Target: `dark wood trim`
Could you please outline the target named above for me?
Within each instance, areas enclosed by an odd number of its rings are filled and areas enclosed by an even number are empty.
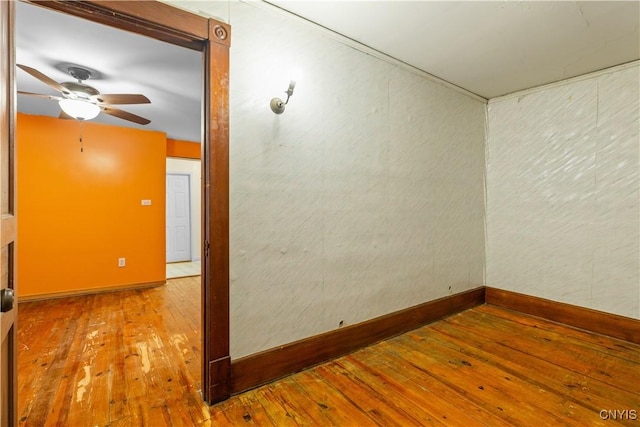
[[[230,374],[229,289],[229,84],[229,51],[230,27],[213,20],[209,20],[209,42],[205,50],[205,103],[204,120],[208,122],[205,138],[210,143],[203,146],[204,207],[203,240],[204,252],[203,273],[203,330],[209,332],[203,335],[203,349],[204,359],[209,363],[203,363],[203,377],[208,379],[208,386],[203,388],[204,400],[212,404],[226,399],[230,396]]]
[[[486,303],[575,327],[635,343],[640,345],[640,320],[635,319],[550,300],[518,293],[510,291],[487,287],[485,295]]]
[[[226,356],[210,362],[208,366],[208,371],[210,376],[209,383],[210,385],[209,390],[210,398],[215,403],[223,401],[227,399],[231,396],[230,389],[231,391],[231,360],[229,356]]]
[[[235,360],[231,363],[232,393],[239,393],[339,356],[349,353],[371,344],[409,331],[439,319],[482,304],[485,302],[484,286],[469,291],[428,302],[367,321],[328,332],[292,343]]]
[[[100,1],[24,0],[38,5],[93,21],[204,52],[204,90],[202,159],[203,175],[203,221],[202,262],[203,370],[202,382],[204,400],[211,404],[229,397],[230,369],[224,367],[229,364],[229,167],[229,114],[228,107],[230,26],[224,23],[193,14],[156,1]]]
[[[66,0],[23,0],[34,4],[42,6],[96,22],[140,34],[195,50],[202,50],[204,41],[208,40],[208,19],[157,1],[113,1],[105,0],[75,1],[71,2]]]

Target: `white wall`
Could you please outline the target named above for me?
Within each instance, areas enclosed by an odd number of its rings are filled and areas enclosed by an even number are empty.
[[[192,261],[197,261],[201,259],[201,164],[200,160],[194,159],[167,158],[166,165],[166,173],[185,173],[190,175],[191,191],[190,190],[191,210],[191,255]]]
[[[640,71],[637,63],[631,67],[620,68],[582,80],[490,102],[488,107],[489,129],[487,161],[487,285],[640,319],[640,252],[639,185]]]
[[[231,2],[228,13],[232,28],[230,95],[231,263],[231,357],[236,358],[337,328],[340,321],[347,325],[482,285],[484,261],[484,104],[412,73],[339,43],[314,27],[285,15],[244,3]],[[269,110],[269,99],[283,95],[289,82],[289,67],[298,67],[303,73],[284,115],[278,116]],[[185,4],[215,14],[215,2]]]

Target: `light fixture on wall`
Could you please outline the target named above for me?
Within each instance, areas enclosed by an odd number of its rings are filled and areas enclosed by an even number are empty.
[[[275,98],[271,99],[270,106],[272,111],[276,114],[281,114],[284,112],[286,104],[287,104],[290,98],[293,94],[296,83],[295,80],[291,80],[288,88],[286,92],[287,96],[285,101],[279,98]]]
[[[78,99],[60,99],[59,105],[63,112],[75,119],[82,120],[90,120],[94,118],[99,114],[101,110],[99,106],[90,102]]]

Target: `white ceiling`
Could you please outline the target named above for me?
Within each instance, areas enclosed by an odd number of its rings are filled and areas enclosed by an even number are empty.
[[[273,4],[478,95],[484,98],[491,98],[580,75],[640,59],[640,1],[465,1],[308,1],[268,0]]]
[[[330,1],[310,0],[304,1],[270,0],[270,4],[302,17],[396,59],[485,98],[491,98],[640,59],[640,1],[590,1],[584,2],[546,1]],[[145,126],[130,124],[135,127],[165,131],[170,138],[200,141],[201,53],[18,2],[16,22],[17,62],[35,68],[59,82],[73,80],[59,68],[61,63],[77,64],[99,71],[103,78],[87,82],[103,93],[142,93],[152,101],[150,105],[120,106],[125,110],[150,119],[151,123]],[[55,101],[18,96],[18,110],[26,113],[58,116],[59,109]],[[18,90],[56,95],[55,91],[21,70],[17,70]],[[176,5],[193,10],[228,8],[228,2],[172,1]],[[125,121],[102,114],[95,121],[120,125],[130,125]]]
[[[58,82],[75,80],[62,70],[61,64],[76,64],[98,71],[103,77],[85,82],[103,93],[142,93],[150,99],[151,104],[133,105],[122,105],[117,107],[151,120],[150,124],[143,126],[104,114],[91,121],[166,132],[168,137],[199,142],[201,138],[202,53],[198,52],[60,13],[17,1],[16,22],[16,62],[36,69]],[[18,112],[58,117],[60,110],[57,101],[18,95]],[[16,75],[18,90],[53,95],[59,95],[56,91],[25,72],[17,68]]]

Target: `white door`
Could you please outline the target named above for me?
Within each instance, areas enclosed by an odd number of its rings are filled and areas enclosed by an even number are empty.
[[[185,174],[167,174],[166,179],[166,239],[167,247],[166,262],[191,261],[191,237],[190,214],[190,176]]]

